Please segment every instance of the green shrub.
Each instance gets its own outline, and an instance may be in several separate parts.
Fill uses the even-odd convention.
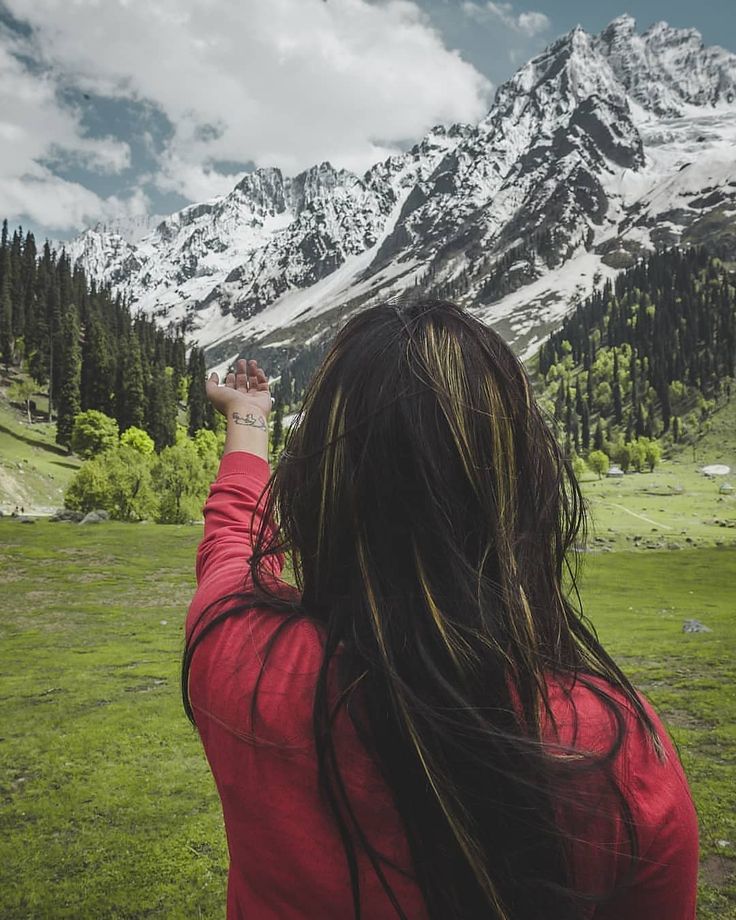
[[[120,444],[114,448],[87,460],[73,479],[65,495],[65,506],[74,510],[89,511],[97,508],[107,510],[113,519],[124,521],[138,521],[150,516],[155,512],[156,502],[152,491],[151,468],[150,459],[128,444]]]
[[[91,409],[76,414],[74,418],[71,437],[71,450],[84,459],[89,459],[116,446],[118,442],[119,431],[117,421],[100,411]]]

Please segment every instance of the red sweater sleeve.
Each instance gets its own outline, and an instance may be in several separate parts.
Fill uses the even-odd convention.
[[[265,490],[270,474],[268,462],[250,452],[233,451],[224,455],[204,508],[204,536],[199,546],[196,559],[197,590],[190,605],[187,621],[188,637],[203,611],[211,604],[225,595],[246,589],[254,539],[261,525],[265,503]],[[279,555],[266,560],[267,571],[278,578],[283,565],[283,557]]]

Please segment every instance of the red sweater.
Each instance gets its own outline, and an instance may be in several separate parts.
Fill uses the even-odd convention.
[[[249,706],[265,646],[284,616],[255,608],[244,616],[230,617],[213,629],[195,651],[188,686],[197,726],[221,798],[230,857],[226,916],[251,920],[348,920],[353,915],[349,876],[340,839],[329,812],[319,797],[311,722],[314,682],[321,663],[320,627],[312,621],[299,621],[276,643],[259,686],[256,727],[250,724]],[[633,886],[609,904],[590,913],[597,920],[692,920],[695,916],[698,846],[696,814],[680,763],[656,715],[652,715],[664,738],[668,760],[660,764],[625,702],[621,702],[630,729],[614,767],[637,826],[641,859]],[[203,609],[226,593],[243,589],[251,543],[251,522],[258,526],[257,500],[270,474],[267,462],[247,452],[232,452],[225,455],[205,506],[205,534],[198,551],[196,569],[198,587],[188,614],[187,633],[191,634]],[[376,847],[409,871],[410,855],[395,808],[376,768],[364,752],[344,711],[334,727],[341,762],[358,820]],[[578,882],[598,891],[620,878],[628,862],[616,856],[616,845],[626,838],[619,821],[601,816],[600,821],[567,813],[560,818],[577,841],[573,861]],[[570,699],[553,685],[551,695],[561,741],[571,743],[573,708],[579,721],[575,744],[583,750],[606,750],[614,729],[612,717],[592,692],[577,684]],[[396,916],[381,885],[358,846],[363,915],[368,920]],[[421,894],[414,881],[387,867],[386,874],[408,917],[418,920],[428,917]],[[223,607],[216,605],[206,619]]]

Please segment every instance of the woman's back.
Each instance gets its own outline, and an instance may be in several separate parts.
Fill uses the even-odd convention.
[[[262,912],[275,902],[294,916],[359,915],[366,888],[374,916],[413,916],[412,884],[431,920],[572,920],[590,915],[606,894],[622,899],[632,878],[626,908],[676,920],[692,920],[697,836],[692,807],[679,765],[656,719],[599,641],[577,605],[574,577],[585,520],[584,501],[570,464],[536,403],[524,368],[499,336],[452,303],[416,301],[401,307],[389,303],[359,313],[341,330],[310,385],[280,461],[271,475],[267,464],[269,395],[265,374],[255,366],[224,388],[210,380],[207,392],[229,419],[223,466],[205,510],[205,535],[198,558],[199,589],[190,616],[184,674],[185,701],[197,721],[223,797],[234,869],[232,898],[251,887]],[[284,553],[293,561],[297,591],[277,586]],[[294,765],[289,743],[312,745]],[[272,623],[277,630],[265,645],[258,638]],[[248,739],[267,745],[245,751]]]
[[[270,641],[286,617],[255,607],[243,617],[226,618],[201,643],[189,674],[189,693],[200,735],[221,797],[231,858],[227,916],[280,920],[343,920],[352,914],[352,898],[341,840],[320,795],[312,722],[315,686],[323,659],[324,630],[317,622],[301,620],[287,626],[271,651],[258,688],[257,717],[252,721],[250,706]],[[690,920],[694,917],[697,864],[697,823],[680,762],[654,712],[647,708],[664,741],[666,757],[661,763],[629,703],[608,686],[626,720],[626,736],[613,765],[613,775],[625,793],[638,834],[641,860],[631,885],[609,903],[591,907],[588,916],[600,920]],[[187,631],[200,630],[218,611],[217,598],[243,587],[253,514],[269,472],[265,463],[247,452],[226,455],[206,506],[206,533],[198,554],[198,591],[189,610]],[[371,844],[399,867],[384,870],[407,918],[418,920],[428,916],[421,891],[412,877],[411,856],[396,808],[373,758],[366,753],[344,708],[335,722],[335,745],[357,819]],[[560,824],[574,841],[575,884],[589,893],[604,894],[625,880],[629,867],[625,828],[610,789],[597,777],[584,774],[569,786],[570,797],[559,810]],[[571,682],[549,679],[549,698],[558,731],[548,722],[544,731],[551,750],[569,745],[597,754],[607,752],[616,737],[616,720],[592,688],[603,687],[601,680]],[[397,916],[366,856],[358,856],[364,920]]]

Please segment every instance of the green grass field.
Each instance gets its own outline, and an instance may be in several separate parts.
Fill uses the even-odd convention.
[[[199,527],[109,524],[86,527],[42,521],[31,525],[0,519],[0,564],[6,587],[0,596],[0,695],[3,709],[0,778],[3,800],[3,832],[0,836],[0,916],[11,918],[223,918],[227,854],[218,800],[203,753],[180,708],[178,678],[184,613],[193,589],[193,561]],[[734,613],[736,551],[732,546],[704,546],[675,552],[631,550],[585,555],[582,588],[587,611],[605,642],[660,709],[680,747],[700,812],[702,841],[701,920],[736,919],[736,624]],[[695,616],[713,632],[688,635],[681,630],[683,620]]]
[[[0,790],[3,802],[0,866],[0,918],[223,918],[227,856],[218,798],[202,750],[181,709],[178,683],[184,614],[194,588],[193,563],[200,527],[113,524],[84,527],[41,520],[31,525],[0,518],[0,691]],[[736,920],[736,495],[719,495],[718,484],[698,472],[703,463],[725,463],[736,469],[736,403],[713,416],[710,430],[695,448],[686,447],[651,473],[629,474],[621,480],[583,478],[592,518],[590,553],[582,554],[584,607],[608,647],[659,708],[680,748],[700,813],[702,852],[700,920]],[[0,508],[26,504],[26,510],[60,507],[64,488],[80,463],[53,444],[53,426],[27,422],[0,394]],[[713,631],[691,635],[681,632],[684,619],[699,619]]]

